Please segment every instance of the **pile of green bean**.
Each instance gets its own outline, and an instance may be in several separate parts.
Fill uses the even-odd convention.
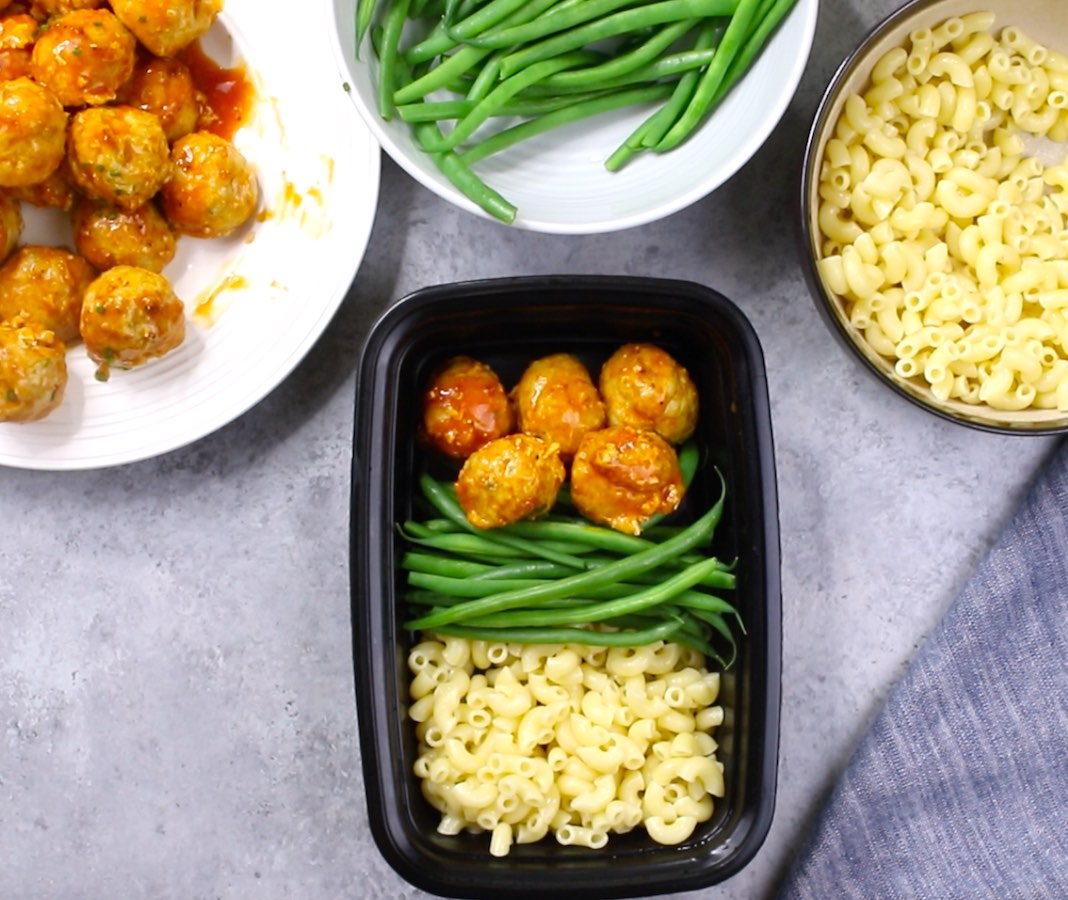
[[[575,643],[630,647],[667,639],[696,650],[728,669],[733,663],[737,648],[731,621],[744,631],[737,609],[717,593],[737,586],[732,566],[702,552],[710,543],[724,510],[725,483],[716,504],[687,526],[654,525],[639,538],[593,524],[567,511],[485,532],[469,525],[450,485],[425,474],[420,477],[421,493],[435,513],[430,519],[404,521],[399,530],[410,546],[400,560],[408,581],[404,599],[413,611],[404,628],[480,640],[525,643]],[[716,647],[730,648],[725,656]]]
[[[655,104],[651,113],[606,160],[607,169],[617,171],[639,152],[668,152],[689,138],[745,74],[796,0],[357,0],[356,45],[359,50],[369,32],[379,60],[378,109],[385,120],[397,117],[411,124],[417,144],[430,155],[446,177],[471,200],[502,221],[512,222],[518,210],[474,172],[471,165],[520,141],[566,124],[625,107]],[[519,121],[486,134],[481,127],[494,119]]]

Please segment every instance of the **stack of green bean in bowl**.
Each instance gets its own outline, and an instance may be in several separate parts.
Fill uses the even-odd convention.
[[[557,233],[602,233],[653,221],[693,203],[724,182],[763,144],[789,104],[808,58],[819,0],[404,0],[336,0],[337,58],[351,98],[387,153],[428,188],[464,209],[520,228]]]

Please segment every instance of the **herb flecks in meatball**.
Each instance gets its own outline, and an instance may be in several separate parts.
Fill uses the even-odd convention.
[[[49,88],[65,107],[75,107],[110,103],[133,73],[137,43],[133,34],[107,9],[81,9],[61,15],[51,20],[34,45],[31,63],[31,75],[38,82]]]
[[[652,515],[667,515],[678,507],[686,491],[676,452],[673,446],[654,432],[625,426],[611,426],[586,434],[580,444],[571,467],[571,499],[581,514],[590,520],[633,535],[639,535]]]
[[[50,331],[36,324],[17,319],[10,322],[0,322],[0,422],[31,422],[45,417],[61,403],[67,383],[66,346]]]
[[[83,198],[78,201],[72,213],[74,246],[93,266],[102,271],[117,265],[128,265],[160,273],[174,257],[177,245],[176,237],[167,221],[152,201],[130,210]]]
[[[209,31],[223,5],[222,0],[111,0],[111,6],[117,16],[136,36],[141,43],[156,56],[167,57],[173,56]]]
[[[684,442],[695,430],[699,407],[697,390],[686,369],[668,353],[655,345],[644,343],[630,343],[619,348],[603,365],[599,378],[599,387],[606,404],[609,424],[652,430],[674,445]]]
[[[67,141],[69,169],[74,183],[86,196],[107,202],[128,210],[135,209],[150,200],[167,180],[170,174],[170,150],[162,127],[156,115],[128,106],[108,106],[83,109],[72,117]]]
[[[558,444],[562,458],[567,462],[572,458],[584,433],[604,427],[606,423],[605,406],[585,365],[571,353],[556,353],[537,359],[526,368],[511,393],[516,414],[517,429]]]
[[[0,320],[21,317],[53,332],[63,342],[70,343],[78,340],[81,309],[85,291],[97,274],[90,264],[80,256],[63,248],[37,245],[23,245],[0,268]]]
[[[81,314],[81,335],[90,359],[99,364],[97,380],[107,380],[111,368],[130,369],[162,356],[180,346],[185,336],[186,326],[183,303],[176,295],[168,279],[160,274],[130,266],[116,266],[100,275],[86,290]]]
[[[171,149],[172,175],[161,189],[160,200],[164,214],[178,232],[201,238],[223,237],[232,233],[251,219],[256,211],[259,194],[257,180],[249,163],[231,141],[209,132],[195,132],[176,141]]]
[[[0,187],[18,187],[36,184],[53,174],[64,158],[67,123],[67,115],[62,105],[52,92],[29,78],[24,77],[0,82]]]
[[[477,528],[492,529],[525,519],[535,518],[548,512],[555,503],[566,474],[557,446],[530,435],[515,433],[492,441],[471,454],[464,463],[456,481],[457,499],[469,522]]]

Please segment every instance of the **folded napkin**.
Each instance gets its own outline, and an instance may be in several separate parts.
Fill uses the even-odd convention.
[[[951,900],[955,898],[1068,898],[1068,442],[1062,442],[1023,504],[893,692],[868,735],[862,741],[780,890],[782,900],[855,898]]]

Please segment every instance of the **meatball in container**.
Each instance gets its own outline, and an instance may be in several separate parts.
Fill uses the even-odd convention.
[[[551,509],[556,500],[565,477],[565,471],[557,446],[530,435],[515,433],[492,441],[471,454],[463,464],[455,485],[457,499],[469,522],[477,528],[490,529],[543,515]]]
[[[65,107],[75,107],[110,103],[133,73],[137,43],[134,35],[107,9],[83,9],[60,15],[50,20],[34,45],[31,63],[31,75],[39,83],[50,89]]]
[[[514,426],[513,410],[507,393],[499,377],[489,365],[468,356],[461,355],[449,359],[435,371],[422,396],[421,438],[424,443],[448,457],[460,461],[491,441],[509,434]]]
[[[67,115],[61,103],[51,91],[29,78],[24,77],[0,82],[0,188],[32,185],[44,180],[54,173],[64,159],[67,124]]]
[[[71,176],[75,184],[86,196],[129,210],[140,207],[155,195],[170,175],[170,149],[160,121],[154,114],[128,106],[109,106],[83,109],[72,116],[67,142],[68,160]]]
[[[511,393],[515,410],[518,429],[557,444],[562,458],[567,462],[573,457],[583,436],[590,431],[602,428],[606,423],[605,406],[585,364],[572,353],[558,353],[541,357],[527,366]]]
[[[173,56],[209,31],[222,8],[224,0],[111,0],[111,5],[115,14],[148,50],[157,56],[166,57]]]
[[[654,431],[672,444],[682,443],[693,433],[696,426],[699,406],[696,388],[687,370],[662,348],[646,343],[628,343],[615,351],[602,367],[599,378],[599,387],[606,404],[608,422],[612,425],[624,425]]]
[[[632,535],[639,535],[650,518],[656,515],[666,515],[678,508],[686,491],[677,454],[673,446],[654,432],[626,426],[611,426],[585,435],[580,444],[571,467],[571,498],[577,510],[589,520]]]
[[[61,404],[67,383],[66,346],[51,331],[37,324],[16,319],[8,322],[0,322],[0,422],[29,422],[44,418]]]
[[[186,324],[183,303],[176,295],[168,279],[160,274],[130,266],[116,266],[102,274],[90,284],[85,293],[80,324],[82,337],[89,357],[99,365],[97,379],[106,381],[111,368],[130,369],[162,356],[180,346],[185,336]]]
[[[214,238],[227,236],[249,221],[256,213],[259,191],[255,174],[250,164],[231,141],[209,132],[194,132],[176,141],[171,150],[173,170],[170,179],[161,187],[160,202],[164,214],[177,231],[197,238]]]
[[[79,336],[81,308],[85,291],[97,274],[90,264],[80,256],[60,247],[26,245],[18,249],[0,268],[0,320],[21,317],[55,333],[58,338],[66,343],[75,342]]]

